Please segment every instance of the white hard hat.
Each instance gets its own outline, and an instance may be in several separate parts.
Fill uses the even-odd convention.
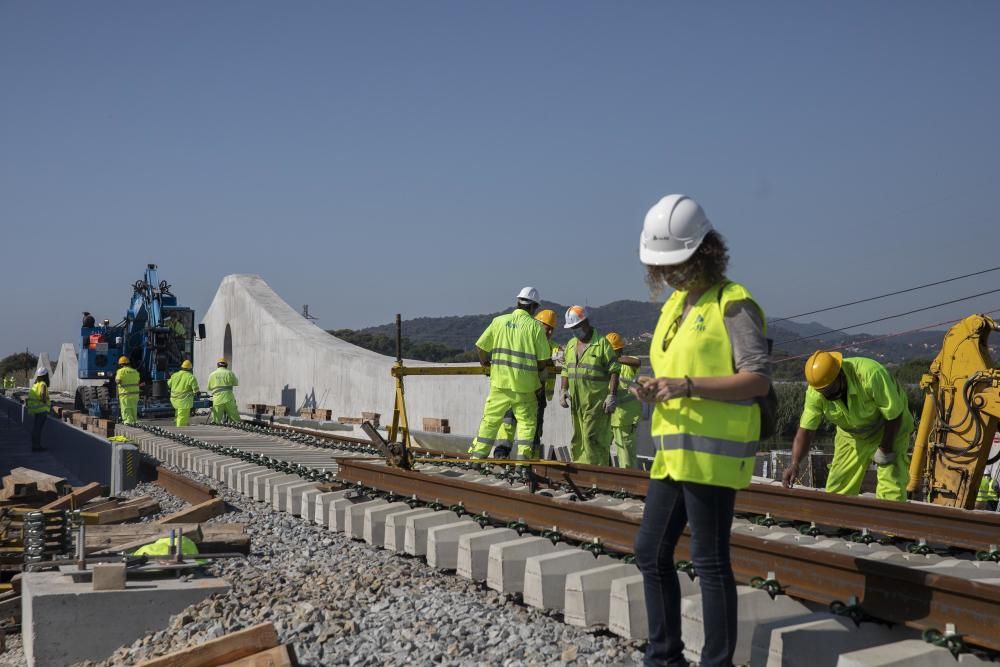
[[[565,315],[565,321],[564,328],[572,328],[578,325],[589,317],[589,314],[584,306],[574,305],[567,309]]]
[[[702,208],[696,201],[685,195],[673,194],[664,197],[651,208],[646,215],[640,240],[640,261],[648,265],[676,265],[682,263],[692,256],[704,238],[713,228]]]
[[[517,296],[518,301],[530,301],[536,303],[540,303],[540,299],[538,291],[534,287],[526,286],[520,292]]]
[[[36,371],[35,377],[41,377],[49,374],[49,370],[43,367],[39,367]]]

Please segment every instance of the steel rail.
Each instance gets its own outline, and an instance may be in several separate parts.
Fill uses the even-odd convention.
[[[778,485],[752,484],[737,494],[736,509],[737,513],[768,514],[777,518],[870,531],[915,540],[974,550],[988,550],[991,545],[1000,544],[1000,513],[967,510],[916,502],[898,502],[839,495],[811,489],[787,489]],[[635,497],[645,497],[648,485],[648,472],[589,465],[570,464],[557,469],[539,466],[533,468],[534,474],[552,484],[572,481],[579,489],[596,488],[605,492],[624,491]]]
[[[154,483],[175,496],[193,505],[199,504],[213,499],[216,495],[216,491],[182,474],[175,473],[161,466],[156,466],[155,472],[156,477]]]
[[[914,568],[837,553],[821,552],[801,545],[771,541],[739,533],[732,535],[731,552],[734,574],[743,582],[772,573],[789,596],[824,604],[856,598],[864,611],[873,617],[922,629],[943,628],[952,622],[969,643],[1000,651],[1000,639],[995,630],[996,618],[1000,617],[1000,587],[947,575],[930,574]],[[566,501],[516,491],[349,459],[338,460],[340,480],[402,495],[414,495],[421,501],[463,506],[468,513],[486,513],[500,521],[522,521],[535,531],[556,527],[565,536],[585,543],[597,538],[608,549],[630,554],[641,519],[638,515],[583,503]],[[690,558],[689,537],[685,534],[678,543],[676,558]]]
[[[775,518],[869,531],[919,541],[978,551],[988,551],[1000,542],[1000,513],[974,511],[916,502],[903,503],[876,499],[844,496],[811,489],[787,489],[777,485],[754,484],[737,495],[737,513],[769,515]],[[638,498],[645,498],[649,481],[648,472],[614,467],[567,463],[561,466],[541,465],[532,466],[535,475],[549,484],[571,483],[584,490],[593,488],[606,493],[624,492]],[[465,459],[462,455],[414,448],[414,452],[427,456],[444,456],[454,459]],[[333,434],[321,434],[326,438],[361,444],[371,444],[369,440]],[[312,431],[304,431],[292,426],[274,424],[288,430],[320,435]]]

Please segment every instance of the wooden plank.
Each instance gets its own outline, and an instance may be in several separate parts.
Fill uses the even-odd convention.
[[[88,526],[86,530],[86,546],[88,554],[103,551],[115,552],[130,544],[137,544],[136,548],[168,535],[171,528],[182,530],[186,535],[198,544],[200,553],[249,553],[250,539],[246,532],[245,523],[220,523],[204,524],[200,526],[201,535],[199,540],[195,530],[200,524],[174,524],[163,526],[151,523],[138,524],[100,525]]]
[[[259,653],[265,650],[278,646],[278,638],[273,624],[268,622],[237,632],[164,656],[140,662],[136,667],[218,667],[232,661]]]
[[[287,645],[281,645],[262,652],[231,662],[220,665],[217,667],[293,667],[293,663],[291,659]]]
[[[225,513],[226,509],[226,504],[224,500],[220,498],[214,498],[205,502],[191,506],[169,515],[159,520],[157,524],[172,524],[190,522],[202,522]]]
[[[169,529],[161,527],[160,531],[152,536],[148,536],[111,547],[99,550],[95,552],[98,555],[107,553],[128,552],[134,551],[140,547],[144,546],[161,538],[169,536]],[[182,529],[182,535],[189,538],[197,544],[202,542],[202,533],[199,525],[194,525],[194,528],[186,528]],[[172,526],[169,528],[176,528],[176,526]]]
[[[85,502],[102,495],[102,488],[101,484],[95,482],[86,485],[75,490],[71,493],[61,497],[43,506],[41,509],[72,509],[81,507]]]
[[[19,467],[11,470],[9,475],[15,482],[22,483],[35,482],[39,491],[51,492],[59,495],[68,492],[70,486],[64,478],[59,477],[24,467]]]
[[[87,524],[100,524],[119,523],[155,513],[159,511],[159,503],[153,498],[146,496],[115,508],[99,512],[80,512]]]

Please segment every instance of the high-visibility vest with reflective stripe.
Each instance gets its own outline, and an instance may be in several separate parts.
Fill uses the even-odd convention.
[[[238,385],[238,380],[235,374],[230,369],[223,367],[218,367],[210,374],[207,387],[213,398],[213,404],[220,405],[229,402],[235,401],[235,397],[233,393],[233,388]]]
[[[186,370],[179,370],[170,376],[168,380],[168,386],[170,390],[170,399],[177,400],[193,399],[194,394],[199,391],[197,380],[191,372]]]
[[[998,495],[993,487],[992,480],[988,475],[984,474],[981,480],[979,489],[977,495],[976,502],[986,502],[998,500]]]
[[[140,375],[137,370],[129,366],[122,366],[117,370],[115,378],[119,397],[130,397],[139,395],[139,389]]]
[[[26,399],[26,406],[28,414],[35,414],[46,413],[50,411],[50,399],[48,391],[48,386],[45,382],[37,381],[32,386]]]
[[[575,410],[587,411],[595,409],[597,405],[605,400],[610,390],[609,384],[611,375],[619,372],[620,365],[612,347],[605,337],[595,329],[582,355],[578,358],[577,351],[578,339],[574,338],[569,341],[564,350],[564,363],[561,375],[569,380],[569,395]]]
[[[523,309],[516,309],[511,313],[496,317],[475,343],[478,348],[490,354],[490,386],[522,393],[535,391],[541,386],[538,363],[549,359],[551,355],[549,344],[541,324]]]
[[[550,368],[544,374],[545,381],[544,384],[546,401],[551,401],[554,395],[556,380],[556,375]],[[553,360],[561,349],[559,345],[549,339],[549,343]]]
[[[635,379],[638,373],[638,369],[625,364],[621,364],[619,374],[619,389],[616,396],[618,405],[611,417],[610,423],[612,427],[626,426],[631,428],[641,417],[642,405],[629,390],[635,384]]]
[[[739,489],[747,487],[752,477],[760,430],[760,411],[754,400],[732,402],[693,397],[680,397],[656,404],[652,419],[652,434],[656,453],[650,476],[654,480],[667,478]],[[650,358],[655,376],[673,378],[726,376],[734,373],[733,354],[723,315],[728,303],[748,300],[760,309],[746,288],[737,283],[723,282],[707,290],[684,319],[683,315],[686,292],[675,291],[664,305],[651,343]]]

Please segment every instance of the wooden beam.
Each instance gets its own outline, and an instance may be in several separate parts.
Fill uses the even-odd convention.
[[[210,641],[160,657],[141,662],[135,667],[216,667],[263,651],[278,646],[278,639],[276,631],[272,623],[268,622],[226,635]]]
[[[98,512],[81,511],[81,516],[87,524],[99,524],[119,523],[158,512],[160,503],[151,497],[145,496],[114,508]]]
[[[102,486],[98,483],[94,482],[76,489],[71,493],[57,499],[40,508],[41,510],[56,509],[75,509],[80,507],[86,502],[102,495]]]
[[[102,525],[86,526],[86,544],[88,554],[100,551],[113,552],[120,551],[122,546],[138,543],[132,550],[169,534],[169,528],[181,529],[186,536],[195,541],[201,553],[249,553],[250,539],[246,532],[246,526],[242,523],[178,524],[163,526],[152,523],[138,523],[134,524]],[[195,540],[199,527],[201,532],[201,538]]]
[[[19,467],[11,470],[9,475],[15,482],[22,483],[35,482],[40,491],[50,492],[58,495],[69,490],[70,486],[64,478],[58,477],[39,471],[24,467]]]
[[[291,659],[287,645],[281,645],[262,652],[220,665],[217,667],[293,667],[293,663]]]
[[[148,536],[97,551],[97,555],[109,553],[115,553],[123,551],[128,552],[134,551],[141,547],[161,539],[169,536],[169,529],[165,528],[161,528],[159,532],[152,536]],[[181,530],[182,536],[187,537],[197,544],[201,542],[203,536],[200,527],[196,524],[191,527],[186,527]]]
[[[156,522],[159,524],[174,524],[179,523],[202,522],[225,513],[226,509],[226,504],[224,500],[220,498],[214,498],[205,502],[191,506],[169,515]]]

